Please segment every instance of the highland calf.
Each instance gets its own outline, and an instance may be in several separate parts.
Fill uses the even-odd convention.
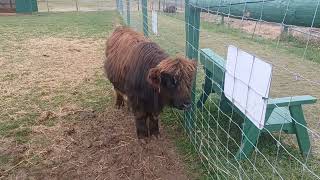
[[[166,13],[176,13],[177,9],[178,8],[173,5],[168,5],[168,7],[167,5],[163,11]]]
[[[127,96],[128,104],[134,113],[137,133],[139,139],[153,135],[158,136],[159,132],[158,117],[164,106],[170,106],[181,110],[185,110],[191,106],[191,96],[192,82],[194,78],[196,69],[196,62],[182,57],[171,58],[155,43],[146,38],[141,34],[125,27],[118,27],[108,39],[106,45],[106,59],[104,63],[104,69],[107,77],[113,85],[116,92],[116,106],[120,107],[124,105],[124,96]]]

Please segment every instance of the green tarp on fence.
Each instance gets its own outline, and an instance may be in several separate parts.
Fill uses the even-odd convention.
[[[38,10],[37,4],[37,0],[16,0],[16,12],[19,13],[26,13],[37,12]]]
[[[205,11],[209,9],[210,11],[222,13],[225,15],[229,14],[234,17],[239,18],[245,17],[254,19],[258,20],[260,19],[265,21],[272,22],[283,23],[288,25],[307,26],[320,27],[320,13],[319,0],[252,0],[248,1],[234,0],[189,0],[189,3],[194,6],[201,8]]]

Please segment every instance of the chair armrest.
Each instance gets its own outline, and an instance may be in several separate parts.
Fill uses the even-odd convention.
[[[312,104],[316,102],[317,100],[316,98],[309,95],[304,95],[306,96],[301,96],[285,97],[281,98],[269,99],[268,102],[267,109],[272,109],[277,107],[281,107],[292,106],[306,104]]]
[[[202,63],[206,69],[208,69],[212,74],[213,72],[214,66],[216,66],[223,71],[224,71],[225,67],[225,60],[217,54],[212,51],[212,50],[208,48],[203,48],[205,49],[201,49],[199,53],[201,65]]]

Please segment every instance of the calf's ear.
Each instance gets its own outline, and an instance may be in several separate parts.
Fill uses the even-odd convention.
[[[153,88],[158,89],[160,88],[161,78],[160,76],[161,72],[160,74],[160,69],[158,68],[153,68],[149,70],[147,78],[147,81]]]
[[[194,69],[195,68],[196,70],[198,63],[198,61],[193,59],[188,60],[192,62],[191,63]]]

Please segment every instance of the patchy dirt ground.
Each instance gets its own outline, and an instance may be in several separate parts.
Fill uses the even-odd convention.
[[[0,12],[0,16],[15,16],[16,14],[17,13],[12,13],[8,12],[10,13],[6,12]]]
[[[60,114],[59,119],[72,119],[75,121],[67,122],[62,120],[56,125],[52,127],[48,127],[40,124],[32,128],[32,133],[33,139],[41,139],[45,138],[50,141],[41,147],[36,147],[32,143],[31,146],[16,146],[13,144],[2,146],[0,152],[17,153],[24,153],[33,152],[26,158],[22,158],[20,162],[23,166],[16,169],[12,168],[8,179],[86,179],[188,179],[182,163],[177,154],[174,146],[165,131],[161,129],[162,135],[160,139],[152,139],[147,145],[140,144],[136,137],[133,117],[123,109],[117,110],[112,107],[108,107],[105,112],[100,114],[92,111],[64,109]],[[51,115],[45,117],[41,122],[51,120],[58,115],[52,112]],[[7,175],[6,171],[1,171],[3,176]],[[38,163],[33,162],[36,156]]]

